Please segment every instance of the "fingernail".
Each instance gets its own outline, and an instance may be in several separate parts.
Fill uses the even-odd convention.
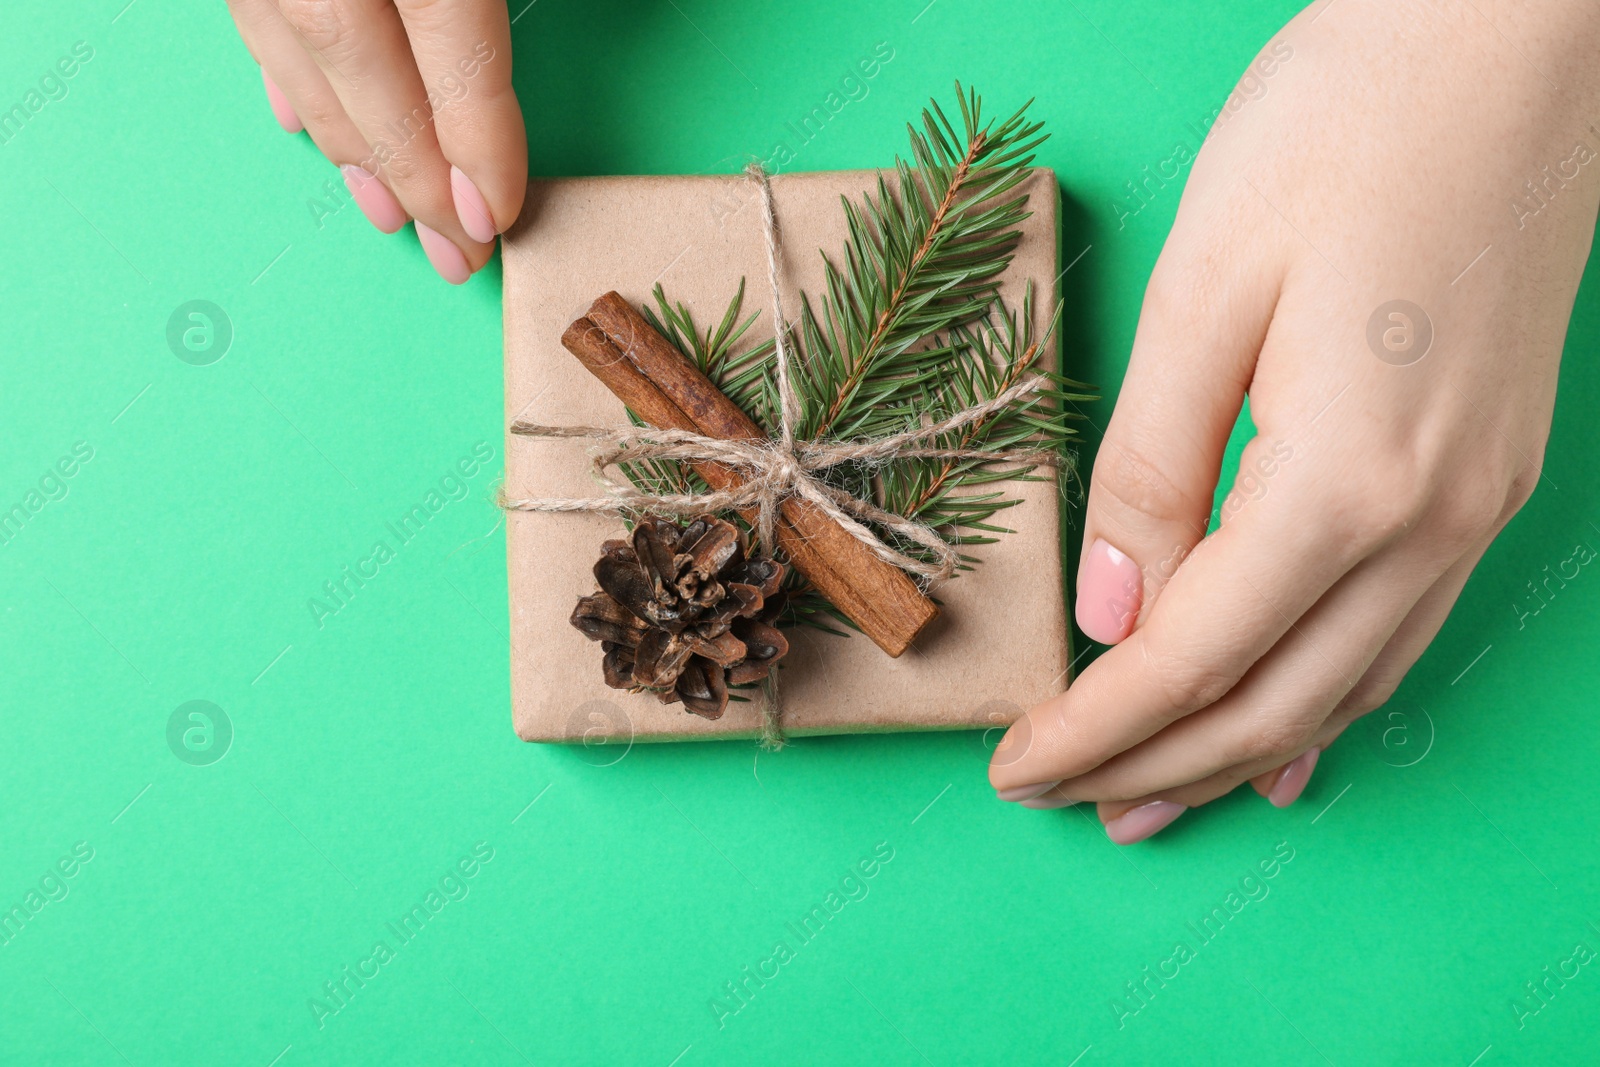
[[[409,220],[409,216],[391,191],[372,174],[355,164],[345,164],[340,166],[341,173],[354,201],[371,224],[384,233],[391,234],[397,231]]]
[[[1105,828],[1108,835],[1116,844],[1126,845],[1136,843],[1149,837],[1166,827],[1187,810],[1185,806],[1174,802],[1156,801],[1134,808],[1108,823]]]
[[[451,165],[451,188],[457,214],[463,228],[471,238],[482,243],[492,243],[498,231],[486,201],[472,181],[456,167]]]
[[[1051,810],[1073,806],[1080,803],[1076,800],[1058,796],[1041,796],[1030,800],[1020,801],[1019,806],[1035,810]]]
[[[1283,808],[1294,802],[1301,794],[1308,783],[1320,755],[1320,748],[1313,747],[1298,757],[1285,767],[1278,780],[1268,795],[1269,802],[1276,807]]]
[[[998,799],[1008,802],[1019,802],[1031,800],[1040,796],[1057,786],[1060,780],[1056,780],[1039,784],[1020,786],[997,791]]]
[[[285,96],[263,68],[261,75],[267,97],[276,120],[285,131],[291,134],[301,132],[304,126]]]
[[[1137,563],[1102,539],[1096,539],[1089,550],[1080,574],[1075,612],[1079,626],[1090,639],[1103,644],[1114,644],[1122,640],[1131,632],[1141,606],[1142,592],[1141,573]]]
[[[464,255],[452,241],[419,221],[415,226],[417,234],[428,259],[436,271],[450,284],[458,286],[469,279],[471,272]]]

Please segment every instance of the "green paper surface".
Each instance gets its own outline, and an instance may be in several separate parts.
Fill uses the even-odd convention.
[[[774,756],[742,743],[558,749],[518,743],[509,720],[504,540],[491,494],[502,459],[499,265],[454,290],[437,280],[409,230],[388,238],[368,226],[307,138],[280,132],[222,4],[12,1],[0,16],[0,108],[22,101],[79,41],[93,56],[0,144],[4,389],[0,391],[0,509],[22,503],[28,518],[0,544],[1,909],[23,908],[0,946],[0,1063],[34,1064],[1003,1063],[1557,1063],[1593,1058],[1600,976],[1587,964],[1535,1002],[1526,989],[1600,941],[1595,667],[1600,579],[1587,571],[1521,622],[1530,583],[1600,537],[1600,485],[1589,430],[1600,395],[1600,281],[1592,268],[1576,303],[1543,487],[1486,556],[1444,631],[1392,702],[1326,753],[1304,798],[1281,812],[1244,790],[1131,850],[1112,847],[1090,812],[1029,812],[994,801],[980,733],[807,739]],[[730,172],[786,143],[792,171],[885,165],[904,144],[903,124],[961,76],[999,113],[1031,97],[1054,134],[1039,158],[1062,179],[1067,370],[1106,393],[1089,418],[1103,427],[1133,334],[1144,284],[1178,204],[1179,180],[1130,213],[1123,186],[1198,137],[1249,58],[1294,11],[1290,3],[1123,5],[1102,0],[766,3],[515,0],[516,62],[537,175]],[[877,48],[893,57],[807,138],[793,132]],[[210,301],[230,326],[207,337],[189,302]],[[429,519],[402,540],[389,527],[419,504]]]

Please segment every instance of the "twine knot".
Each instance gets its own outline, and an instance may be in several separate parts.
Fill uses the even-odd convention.
[[[807,476],[806,469],[792,452],[779,448],[771,449],[768,461],[768,474],[770,478],[789,486],[797,485],[801,479]]]

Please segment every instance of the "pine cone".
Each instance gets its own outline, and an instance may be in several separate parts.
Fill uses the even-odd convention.
[[[772,623],[780,603],[774,599],[784,575],[784,565],[765,557],[749,557],[736,526],[706,514],[681,527],[670,521],[646,517],[637,524],[630,539],[607,540],[593,572],[602,591],[580,599],[570,619],[573,626],[602,645],[604,679],[611,688],[654,691],[664,704],[682,700],[689,712],[713,720],[720,718],[728,703],[728,687],[762,680],[788,650],[788,641]]]

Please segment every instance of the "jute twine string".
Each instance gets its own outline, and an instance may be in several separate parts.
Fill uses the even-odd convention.
[[[790,378],[791,350],[779,285],[780,239],[768,173],[754,162],[745,171],[760,189],[775,333],[775,368],[781,411],[777,439],[727,440],[675,429],[548,426],[518,420],[511,428],[518,435],[554,439],[591,439],[602,445],[592,455],[592,473],[607,495],[596,498],[539,498],[502,500],[503,508],[522,511],[674,515],[755,509],[760,540],[771,551],[780,505],[791,496],[810,502],[869,548],[882,560],[930,581],[952,577],[959,563],[958,553],[932,528],[822,482],[819,473],[843,464],[871,464],[910,459],[943,459],[1047,465],[1058,461],[1056,453],[1044,449],[992,450],[941,447],[927,443],[974,424],[1049,387],[1049,379],[1038,375],[1017,383],[991,399],[975,404],[936,422],[882,438],[857,441],[795,440],[795,426],[801,419],[801,405]],[[726,490],[683,494],[656,494],[641,491],[612,469],[622,463],[647,460],[714,462],[739,472],[742,484]],[[870,521],[926,549],[932,561],[902,553],[867,526]]]

